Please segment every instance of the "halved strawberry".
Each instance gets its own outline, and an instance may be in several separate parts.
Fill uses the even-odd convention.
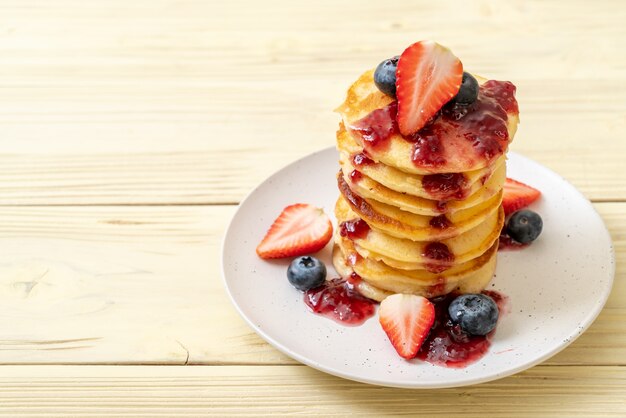
[[[383,329],[394,347],[400,356],[406,359],[410,359],[416,356],[418,351],[428,334],[433,324],[435,317],[435,312],[433,304],[427,299],[421,296],[405,294],[395,294],[388,297],[381,302],[379,310],[379,321]]]
[[[504,192],[502,205],[506,215],[510,214],[529,205],[538,199],[541,195],[540,191],[525,184],[509,178],[507,178],[503,188]]]
[[[449,101],[458,93],[463,78],[463,66],[460,60],[447,48],[432,41],[421,41],[411,45],[403,52],[398,62],[396,84],[396,95],[398,102],[398,108],[397,119],[400,132],[404,135],[411,135],[418,131]]]
[[[264,238],[256,249],[257,254],[262,258],[266,259],[292,257],[313,253],[322,249],[329,241],[332,235],[332,225],[330,220],[323,210],[308,204],[296,204],[286,207],[272,225]]]

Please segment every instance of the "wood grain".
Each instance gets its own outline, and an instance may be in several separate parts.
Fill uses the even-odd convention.
[[[0,412],[4,417],[75,416],[383,416],[626,417],[626,172],[623,166],[626,144],[621,138],[626,127],[626,9],[622,0],[572,1],[509,0],[367,2],[323,0],[307,4],[286,0],[254,1],[158,0],[149,1],[9,0],[0,2],[0,306]],[[546,363],[510,378],[468,388],[418,391],[378,388],[342,380],[299,365],[266,344],[244,324],[226,298],[219,276],[219,242],[234,205],[264,177],[282,166],[313,151],[332,145],[338,118],[332,111],[358,74],[419,39],[434,39],[452,48],[468,70],[497,79],[508,79],[517,84],[522,123],[512,149],[543,163],[573,183],[596,204],[614,237],[617,259],[617,279],[607,306],[586,334]],[[27,366],[27,364],[80,364],[81,366]],[[121,366],[117,364],[156,364],[169,366]]]
[[[536,368],[498,381],[464,388],[431,390],[411,390],[375,387],[336,378],[303,366],[142,367],[5,367],[0,368],[0,416],[46,417],[55,416],[107,417],[130,416],[136,417],[227,416],[255,417],[264,416],[365,416],[369,417],[408,416],[448,417],[461,415],[470,418],[482,418],[487,415],[515,418],[538,416],[546,418],[559,417],[624,417],[626,410],[623,394],[626,390],[626,375],[622,367],[545,366]]]
[[[304,10],[288,1],[273,1],[260,10],[244,1],[160,1],[156,3],[113,1],[88,3],[64,0],[51,7],[43,1],[0,2],[0,74],[1,86],[0,127],[2,138],[0,205],[99,204],[201,204],[236,203],[263,178],[281,166],[318,149],[333,145],[338,118],[332,111],[342,100],[348,85],[362,72],[419,38],[432,38],[452,47],[469,70],[492,77],[510,79],[517,84],[523,122],[512,148],[554,169],[595,200],[626,200],[626,178],[622,166],[626,142],[619,140],[626,127],[626,64],[621,50],[626,41],[626,13],[620,1],[553,3],[521,1],[439,2],[425,1],[394,4],[322,1]]]
[[[220,276],[219,250],[224,227],[234,211],[232,206],[120,206],[114,207],[60,207],[0,208],[0,306],[0,317],[4,319],[0,341],[0,364],[55,363],[95,364],[295,364],[258,337],[238,316],[225,294]],[[618,261],[616,284],[607,306],[590,330],[570,347],[550,360],[549,364],[578,364],[623,365],[626,354],[626,272],[623,267],[626,256],[626,203],[601,203],[596,205],[613,234]]]

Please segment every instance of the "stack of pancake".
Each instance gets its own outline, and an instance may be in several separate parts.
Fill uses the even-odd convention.
[[[349,89],[346,100],[337,110],[342,118],[337,138],[341,169],[338,175],[338,184],[341,194],[336,204],[335,213],[339,226],[336,231],[333,261],[338,272],[366,296],[379,301],[394,293],[406,293],[434,297],[452,292],[478,293],[489,283],[495,270],[498,239],[505,219],[501,204],[506,173],[505,154],[517,128],[518,116],[514,85],[506,82],[488,81],[477,76],[480,86],[478,102],[471,106],[445,109],[428,125],[411,138],[404,137],[398,132],[395,120],[395,100],[376,89],[371,70],[361,76]]]

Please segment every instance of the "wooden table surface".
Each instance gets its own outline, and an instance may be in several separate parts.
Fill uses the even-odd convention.
[[[626,4],[622,1],[400,1],[290,1],[0,0],[0,397],[0,416],[268,416],[280,415],[361,416],[406,415],[484,417],[626,416],[626,74]],[[512,149],[547,165],[577,186],[594,204],[613,235],[618,261],[615,286],[605,309],[587,333],[555,357],[523,373],[487,384],[447,390],[401,390],[375,387],[336,378],[300,365],[272,348],[249,329],[230,304],[220,278],[219,249],[224,230],[240,199],[266,176],[291,161],[332,144],[339,117],[331,111],[342,101],[346,88],[361,72],[419,39],[433,39],[451,47],[471,71],[517,84],[522,123]]]

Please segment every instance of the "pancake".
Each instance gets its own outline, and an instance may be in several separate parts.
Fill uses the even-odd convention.
[[[333,263],[339,274],[364,296],[380,301],[393,293],[409,293],[431,298],[452,292],[477,293],[486,287],[494,274],[500,233],[505,221],[502,206],[503,188],[506,178],[506,151],[515,134],[519,120],[514,86],[510,83],[476,77],[480,87],[477,98],[473,103],[463,105],[451,103],[445,104],[429,122],[413,135],[402,135],[397,126],[397,101],[378,90],[373,81],[374,69],[364,73],[349,89],[344,103],[337,108],[342,120],[336,137],[341,169],[337,177],[340,196],[334,208],[339,226],[334,237]]]
[[[472,194],[463,200],[441,201],[418,197],[395,191],[380,184],[360,172],[355,173],[355,169],[351,162],[342,158],[340,162],[344,179],[348,184],[351,190],[363,198],[370,199],[393,206],[418,215],[438,216],[444,213],[452,213],[473,207],[489,199],[498,193],[503,187],[506,177],[506,168],[504,164],[500,165],[484,184]]]
[[[473,228],[479,224],[491,214],[497,211],[502,201],[502,191],[480,204],[470,208],[445,215],[434,217],[414,214],[386,204],[362,198],[352,191],[339,171],[338,178],[339,190],[353,211],[371,227],[395,237],[409,239],[415,241],[436,241],[453,237],[461,234]]]
[[[424,241],[418,242],[406,239],[397,238],[373,229],[362,236],[350,237],[353,241],[356,252],[364,258],[373,258],[395,268],[412,270],[417,269],[424,269],[426,265],[441,265],[445,267],[464,263],[485,253],[499,238],[500,232],[504,222],[504,212],[501,208],[474,228],[456,237],[440,241],[446,245],[453,258],[452,262],[439,263],[425,256],[428,242]],[[335,215],[341,231],[342,222],[358,220],[358,215],[351,210],[348,204],[343,198],[339,198],[335,207]]]
[[[397,129],[395,104],[395,100],[378,90],[373,81],[373,69],[364,73],[349,89],[344,103],[336,109],[349,133],[373,160],[409,173],[420,174],[443,173],[460,173],[476,170],[490,166],[507,151],[508,147],[514,136],[519,121],[517,103],[514,98],[515,88],[511,83],[495,81],[476,77],[481,87],[478,98],[474,103],[458,111],[443,109],[440,116],[411,137],[402,137]]]
[[[355,289],[364,296],[373,300],[380,302],[393,293],[376,287],[361,279],[353,277],[354,272],[345,259],[339,247],[336,244],[333,248],[333,256],[332,258],[335,269],[340,276],[352,284]]]
[[[476,170],[463,173],[441,174],[427,176],[408,173],[382,163],[376,163],[365,155],[363,150],[345,129],[342,123],[337,133],[337,148],[340,153],[340,161],[349,161],[360,172],[380,184],[397,192],[428,199],[445,200],[461,200],[476,192],[491,175],[501,166],[505,164],[506,156],[501,156],[490,166]],[[354,162],[355,158],[358,163]]]
[[[352,283],[353,287],[364,296],[373,300],[381,302],[388,296],[398,292],[382,289],[377,287],[360,278],[354,279],[351,274],[356,274],[348,264],[346,259],[338,246],[335,246],[333,250],[333,265],[340,276]],[[496,256],[489,262],[494,264],[491,272],[489,266],[484,266],[484,271],[475,273],[472,277],[469,277],[461,283],[453,287],[442,284],[428,289],[424,292],[418,292],[414,294],[426,297],[432,297],[441,296],[451,292],[464,293],[478,293],[484,289],[490,283],[495,267]]]
[[[381,262],[366,258],[355,256],[355,251],[351,240],[339,237],[336,242],[342,254],[341,260],[346,266],[350,266],[355,273],[364,281],[374,287],[390,293],[400,293],[420,295],[426,297],[435,297],[455,291],[466,293],[480,292],[490,281],[495,270],[498,243],[494,243],[490,249],[481,256],[466,263],[454,267],[442,273],[435,273],[424,270],[401,270],[392,268]]]

